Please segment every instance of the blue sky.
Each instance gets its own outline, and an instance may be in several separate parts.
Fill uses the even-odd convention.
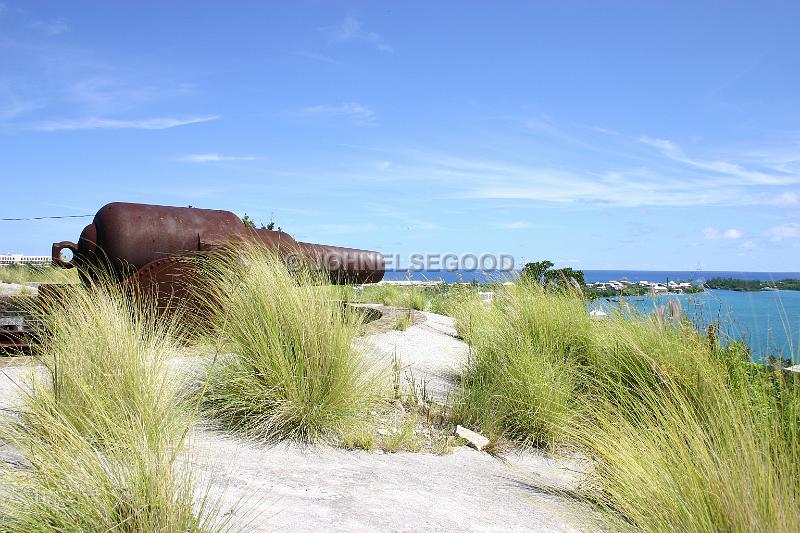
[[[575,268],[800,271],[800,4],[789,2],[525,2],[521,3],[155,2],[46,2],[0,0],[0,218],[90,214],[109,201],[128,201],[227,209],[268,223],[271,218],[299,240],[373,249],[392,254],[509,252],[520,260],[550,259]],[[0,222],[0,251],[48,254],[50,242],[76,238],[88,219]]]

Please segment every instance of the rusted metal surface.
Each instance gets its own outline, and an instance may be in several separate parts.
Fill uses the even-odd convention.
[[[108,204],[98,211],[92,223],[84,228],[77,243],[66,241],[52,244],[53,263],[63,268],[79,267],[83,277],[108,267],[119,282],[129,281],[140,288],[143,293],[157,293],[160,303],[175,297],[181,297],[189,289],[186,285],[186,263],[179,260],[189,254],[230,246],[239,241],[255,241],[284,257],[291,267],[306,261],[329,273],[332,283],[370,283],[380,281],[384,273],[384,257],[378,252],[300,242],[283,232],[247,227],[237,215],[229,211],[116,202]],[[70,250],[73,254],[71,261],[61,258],[62,250]]]
[[[24,331],[10,331],[0,328],[0,357],[10,355],[29,354],[32,352],[35,341],[32,335]]]
[[[30,323],[28,309],[36,302],[34,298],[26,296],[5,296],[0,298],[0,355],[13,355],[30,352],[35,341],[33,328]]]
[[[41,283],[26,287],[35,294],[21,294],[0,296],[0,356],[9,355],[29,354],[38,343],[43,332],[43,328],[40,315],[51,311],[53,305],[59,306],[68,302],[67,292],[74,286],[66,284]]]

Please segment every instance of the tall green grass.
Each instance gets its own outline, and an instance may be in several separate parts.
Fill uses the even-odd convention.
[[[173,326],[156,318],[153,310],[140,306],[138,301],[107,285],[86,289],[78,286],[43,304],[42,320],[44,333],[36,355],[46,367],[42,373],[34,375],[18,415],[7,417],[0,426],[0,436],[19,460],[3,464],[0,480],[0,513],[3,531],[196,531],[212,529],[212,513],[195,496],[194,484],[177,462],[184,447],[184,437],[194,419],[180,396],[175,376],[170,374],[165,362],[175,347]]]
[[[91,289],[75,287],[60,293],[50,302],[42,302],[52,311],[44,316],[44,334],[36,354],[47,370],[47,380],[36,384],[35,393],[28,398],[28,408],[33,412],[42,412],[54,409],[80,433],[100,445],[105,441],[116,442],[123,441],[134,434],[143,436],[151,449],[166,449],[188,428],[190,408],[181,400],[180,381],[168,371],[167,360],[179,350],[177,318],[158,317],[155,310],[132,295],[126,295],[109,284]]]
[[[215,333],[231,354],[221,356],[208,367],[207,375],[202,380],[202,402],[204,413],[223,427],[249,437],[269,440],[292,439],[304,442],[324,441],[332,438],[371,409],[382,385],[382,371],[364,354],[353,347],[353,341],[361,326],[361,315],[344,307],[340,301],[330,299],[331,291],[324,283],[325,276],[306,270],[290,273],[280,258],[256,247],[244,246],[235,252],[215,255],[202,263],[200,269],[207,291],[204,297],[209,318],[215,329]]]
[[[407,287],[390,284],[375,284],[364,286],[356,297],[357,301],[365,303],[378,303],[389,306],[400,307],[418,310],[425,310],[428,304],[429,299],[428,292],[425,288],[417,287]]]
[[[462,379],[461,394],[454,407],[454,414],[460,423],[477,427],[494,438],[502,436],[519,440],[526,444],[552,446],[563,438],[564,429],[573,415],[573,400],[577,377],[571,360],[583,356],[587,349],[589,324],[582,302],[568,293],[547,294],[539,285],[522,284],[498,292],[494,304],[486,305],[481,303],[476,293],[463,295],[454,311],[459,332],[472,348],[470,359]]]
[[[749,363],[741,350],[711,342],[680,321],[618,315],[603,321],[590,321],[580,294],[545,290],[533,284],[522,284],[499,291],[494,304],[486,306],[467,298],[454,313],[462,336],[469,342],[474,353],[467,366],[454,414],[463,423],[531,445],[558,445],[588,455],[595,467],[584,489],[586,497],[597,503],[616,527],[632,527],[650,531],[800,531],[800,451],[797,378]]]
[[[42,283],[75,284],[79,283],[79,277],[76,269],[65,269],[47,266],[48,267],[41,267],[25,265],[7,265],[5,266],[0,266],[0,281],[7,283],[16,283],[20,284],[33,282]]]
[[[799,496],[800,478],[796,422],[788,431],[784,424],[781,401],[776,397],[773,410],[753,411],[746,395],[726,384],[725,377],[711,367],[706,369],[705,397],[699,402],[697,393],[667,378],[657,390],[645,381],[637,394],[619,389],[616,399],[595,398],[585,404],[580,423],[570,430],[573,442],[590,455],[595,463],[593,496],[612,519],[623,519],[646,531],[797,531],[800,526]]]
[[[168,532],[211,531],[214,527],[202,501],[197,502],[191,478],[176,466],[175,455],[166,451],[153,452],[141,435],[132,435],[126,443],[115,442],[113,448],[99,449],[55,411],[36,415],[36,423],[47,426],[48,432],[26,433],[27,424],[2,429],[3,440],[18,450],[22,461],[19,465],[7,464],[0,468],[0,513],[3,531],[17,532],[110,531],[137,532]]]

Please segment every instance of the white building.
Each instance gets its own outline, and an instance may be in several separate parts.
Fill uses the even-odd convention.
[[[604,320],[608,318],[608,313],[600,309],[594,309],[589,312],[589,314],[591,319],[598,320]]]
[[[18,254],[0,254],[0,266],[20,265],[43,266],[51,266],[51,256],[38,256]]]

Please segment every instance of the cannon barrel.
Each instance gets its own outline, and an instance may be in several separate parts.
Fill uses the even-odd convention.
[[[333,283],[367,283],[381,281],[384,273],[384,258],[379,252],[300,242],[283,232],[247,227],[238,216],[229,211],[116,202],[105,205],[97,212],[92,223],[84,227],[77,244],[67,241],[52,244],[53,263],[64,268],[81,267],[82,276],[89,276],[101,266],[109,265],[119,282],[133,277],[148,278],[163,285],[169,274],[176,276],[174,266],[176,259],[194,252],[209,251],[228,246],[239,241],[256,241],[286,258],[294,254],[328,272]],[[62,260],[61,253],[65,248],[73,251],[73,259],[69,261]]]

